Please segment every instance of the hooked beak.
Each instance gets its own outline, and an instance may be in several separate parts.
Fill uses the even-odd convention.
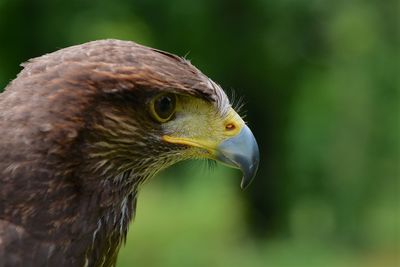
[[[199,135],[194,137],[186,137],[184,133],[178,136],[165,135],[161,138],[166,142],[174,144],[183,145],[190,147],[201,148],[194,153],[200,157],[215,159],[228,166],[242,170],[243,176],[241,183],[241,188],[243,189],[247,188],[256,174],[259,163],[259,149],[255,137],[249,128],[235,111],[231,109],[223,124],[224,129],[221,131],[211,131],[202,125],[197,128],[201,130]]]
[[[258,168],[259,162],[259,149],[255,138],[248,126],[244,125],[240,132],[235,136],[225,140],[218,146],[216,152],[217,152],[216,159],[221,162],[231,167],[237,168],[241,170],[243,174],[243,177],[241,183],[241,188],[243,189],[247,188],[255,176]]]

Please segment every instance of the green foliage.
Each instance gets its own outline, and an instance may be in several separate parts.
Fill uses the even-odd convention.
[[[168,180],[173,180],[179,169],[175,168],[157,177],[143,188],[137,208],[136,218],[129,233],[127,243],[119,255],[118,266],[153,266],[173,267],[186,266],[241,266],[258,267],[271,266],[278,267],[297,266],[313,267],[372,266],[395,266],[395,254],[389,250],[383,255],[373,250],[367,254],[364,250],[355,249],[353,246],[334,241],[330,235],[334,227],[333,211],[328,206],[313,199],[301,202],[291,216],[292,233],[291,237],[283,236],[270,239],[254,239],[248,231],[244,215],[246,207],[238,196],[240,194],[238,186],[234,186],[239,177],[235,172],[224,167],[219,167],[211,173],[198,171],[198,167],[186,164],[179,175],[185,179],[176,184],[169,183]],[[392,229],[386,225],[390,214],[379,214],[375,223],[368,231],[375,233],[377,229]],[[387,234],[381,233],[380,238]]]
[[[164,174],[147,185],[139,199],[137,219],[129,234],[127,245],[120,258],[119,266],[129,266],[131,261],[140,266],[394,266],[399,248],[400,109],[398,5],[396,0],[378,1],[330,1],[252,0],[188,1],[178,0],[164,1],[154,0],[118,1],[44,0],[38,1],[0,0],[0,88],[4,88],[21,69],[17,66],[28,59],[71,45],[101,38],[127,39],[183,55],[229,91],[234,90],[245,98],[248,121],[260,144],[262,160],[259,175],[247,192],[240,192],[235,173],[219,168],[215,174],[193,175],[192,167],[182,166]]]

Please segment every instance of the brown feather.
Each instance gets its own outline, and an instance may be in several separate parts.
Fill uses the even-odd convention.
[[[137,184],[156,172],[159,165],[172,164],[171,153],[178,153],[180,148],[157,145],[159,128],[144,115],[146,99],[155,92],[164,91],[200,97],[220,107],[227,106],[227,98],[221,89],[186,60],[168,53],[129,42],[114,40],[102,40],[71,47],[28,61],[17,78],[8,85],[0,98],[0,266],[85,266],[111,266],[115,264],[118,251],[127,231],[129,222],[134,215],[137,188]],[[135,160],[127,162],[127,154]]]

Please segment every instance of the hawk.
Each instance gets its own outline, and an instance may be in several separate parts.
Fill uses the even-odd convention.
[[[252,180],[258,168],[259,154],[257,143],[250,129],[232,107],[223,90],[188,61],[172,54],[128,41],[112,40],[99,40],[63,49],[28,61],[15,80],[8,85],[0,96],[0,267],[21,266],[115,266],[118,252],[126,236],[129,223],[135,214],[136,197],[141,184],[161,170],[175,163],[187,159],[202,158],[213,159],[243,171],[241,187],[245,188]]]

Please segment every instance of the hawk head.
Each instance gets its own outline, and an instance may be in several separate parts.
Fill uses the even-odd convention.
[[[0,216],[22,227],[36,238],[52,242],[73,253],[74,249],[73,242],[81,242],[77,254],[96,263],[106,258],[112,263],[134,211],[134,203],[139,185],[160,170],[182,160],[198,158],[216,160],[243,171],[242,188],[247,187],[256,173],[259,161],[259,153],[256,141],[250,129],[232,107],[225,93],[219,86],[184,59],[168,53],[126,41],[112,40],[102,40],[71,47],[33,59],[24,65],[24,69],[0,96],[0,178],[2,185],[0,192]]]

